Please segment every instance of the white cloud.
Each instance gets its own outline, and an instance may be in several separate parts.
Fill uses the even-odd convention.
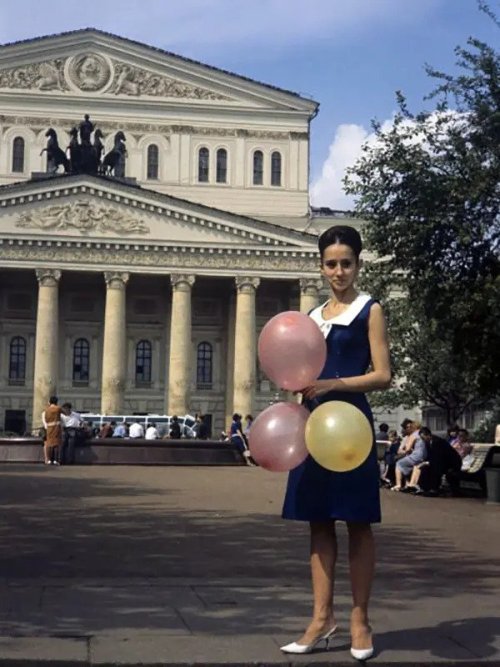
[[[343,181],[347,168],[353,166],[362,153],[362,148],[365,144],[374,145],[377,140],[376,134],[357,124],[340,124],[337,129],[333,140],[329,148],[329,154],[322,167],[321,174],[311,185],[311,202],[313,206],[324,206],[339,210],[349,210],[353,208],[354,202],[353,198],[345,194],[343,187]],[[432,112],[427,121],[428,127],[437,136],[441,135],[444,139],[452,124],[460,128],[465,132],[467,115],[450,110],[445,112]],[[410,144],[418,142],[428,148],[423,132],[411,135],[406,139]],[[393,118],[385,120],[381,125],[382,132],[388,132],[393,126]],[[400,127],[403,131],[414,123],[410,120],[405,120]]]
[[[366,130],[362,125],[352,124],[340,124],[337,129],[333,140],[329,148],[329,154],[322,167],[321,174],[311,187],[311,203],[315,206],[324,206],[340,210],[352,209],[354,203],[352,198],[344,193],[342,182],[347,168],[353,165],[361,155],[363,145],[367,142],[372,143],[375,139],[375,134]],[[384,126],[390,126],[391,121],[385,121]]]

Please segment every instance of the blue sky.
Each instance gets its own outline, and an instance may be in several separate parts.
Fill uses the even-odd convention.
[[[453,49],[458,44],[464,44],[471,34],[493,45],[498,45],[498,28],[478,9],[476,0],[143,0],[78,1],[74,0],[4,0],[0,5],[0,42],[4,43],[51,33],[91,26],[153,45],[272,84],[295,91],[320,102],[320,112],[312,124],[311,163],[312,204],[348,208],[352,202],[342,193],[341,180],[345,167],[356,159],[361,144],[370,134],[370,119],[389,121],[395,109],[395,91],[400,89],[407,95],[411,109],[432,108],[432,102],[424,102],[423,97],[433,86],[423,70],[426,62],[441,70],[452,71],[455,60]],[[500,16],[500,0],[489,0],[490,5]]]

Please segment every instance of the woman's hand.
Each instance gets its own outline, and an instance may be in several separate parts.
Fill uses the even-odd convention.
[[[335,386],[335,380],[329,379],[324,379],[322,380],[316,380],[310,385],[304,388],[300,391],[305,399],[310,400],[317,398],[329,392],[334,390]]]

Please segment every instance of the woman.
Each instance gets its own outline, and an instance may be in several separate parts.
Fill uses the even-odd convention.
[[[351,655],[360,660],[366,660],[373,655],[372,633],[368,616],[368,605],[374,570],[375,552],[371,523],[380,522],[379,470],[374,442],[370,455],[362,465],[350,472],[336,473],[322,468],[310,457],[290,472],[283,510],[283,518],[308,521],[310,525],[311,541],[310,556],[314,605],[312,620],[299,640],[281,648],[285,653],[308,653],[321,641],[328,641],[337,628],[333,606],[334,573],[337,551],[335,520],[347,522],[349,538],[349,561],[353,606],[350,623],[351,637]],[[328,353],[326,363],[318,380],[302,390],[305,403],[312,409],[321,403],[332,400],[346,401],[359,408],[373,424],[372,414],[364,393],[388,388],[391,378],[388,343],[382,307],[370,297],[357,292],[355,282],[361,267],[360,255],[362,247],[361,239],[356,229],[345,226],[335,226],[324,232],[319,239],[321,272],[333,291],[330,299],[310,313],[325,335]],[[366,371],[371,362],[371,371]]]
[[[62,408],[57,405],[58,401],[57,395],[49,397],[49,404],[42,414],[42,421],[46,432],[44,444],[44,454],[45,464],[50,464],[59,465],[59,456],[62,443],[62,424],[61,422]]]

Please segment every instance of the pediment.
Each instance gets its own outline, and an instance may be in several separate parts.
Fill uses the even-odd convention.
[[[113,100],[140,98],[142,100],[188,100],[194,103],[210,103],[250,107],[295,109],[308,112],[313,112],[317,104],[293,93],[285,91],[139,43],[95,30],[82,30],[0,47],[0,92],[19,92],[41,96],[58,94],[64,97],[82,96]]]
[[[0,238],[8,242],[15,239],[52,241],[56,244],[60,241],[134,243],[197,248],[225,248],[261,250],[265,252],[275,249],[316,253],[316,236],[287,229],[268,223],[173,197],[104,177],[81,175],[67,177],[63,176],[23,182],[15,185],[0,187]]]

